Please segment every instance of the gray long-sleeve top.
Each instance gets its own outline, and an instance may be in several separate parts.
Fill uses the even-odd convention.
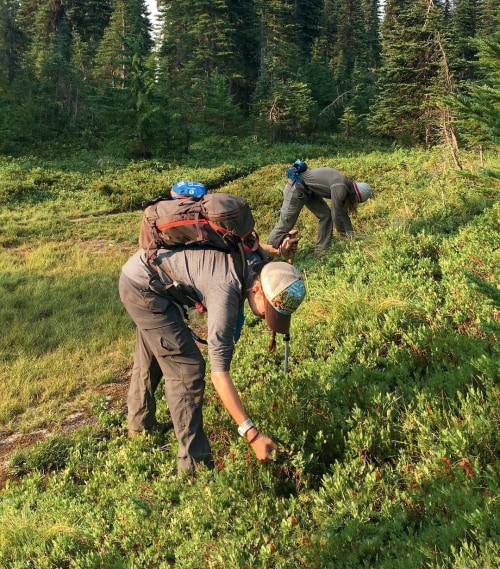
[[[344,203],[348,194],[351,190],[352,183],[350,179],[340,172],[332,168],[326,167],[309,169],[300,174],[308,188],[317,195],[324,198],[331,199],[331,209],[333,222],[337,231],[341,234],[349,234],[353,232],[353,227],[349,216],[344,208]]]
[[[199,294],[202,303],[207,311],[208,334],[207,339],[211,371],[229,371],[234,349],[234,335],[237,323],[239,308],[242,301],[241,284],[231,255],[220,251],[208,249],[183,249],[177,250],[159,249],[158,256],[159,267],[172,279],[193,286]],[[147,252],[141,248],[123,266],[122,271],[138,288],[148,290],[151,277],[155,275],[147,260]],[[259,260],[256,256],[249,259],[249,276],[251,272],[251,264]],[[152,319],[148,319],[147,327],[154,327],[154,314]]]

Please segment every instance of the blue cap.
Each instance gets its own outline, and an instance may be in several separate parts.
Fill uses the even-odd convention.
[[[192,198],[198,199],[202,196],[207,194],[207,189],[205,185],[199,182],[185,181],[181,181],[173,184],[171,191],[171,195],[173,199]]]
[[[299,174],[307,170],[307,163],[304,162],[299,159],[297,159],[294,163],[293,167],[296,168],[298,174]]]

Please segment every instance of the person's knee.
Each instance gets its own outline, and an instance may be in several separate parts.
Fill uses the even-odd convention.
[[[206,371],[206,364],[205,359],[199,353],[190,358],[189,363],[184,363],[182,366],[182,376],[184,383],[196,383],[199,379],[203,380],[203,386],[204,384],[204,379]]]

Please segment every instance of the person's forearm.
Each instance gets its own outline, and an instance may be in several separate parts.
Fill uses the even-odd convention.
[[[260,244],[260,248],[266,257],[274,257],[278,256],[287,257],[296,253],[299,239],[296,234],[299,232],[295,231],[291,231],[285,236],[278,249],[269,244]]]
[[[346,212],[341,209],[337,209],[333,217],[335,229],[342,235],[348,235],[353,233],[353,228],[352,223],[349,216]]]
[[[235,388],[230,376],[229,372],[211,372],[211,379],[215,389],[224,406],[234,420],[239,425],[245,421],[248,417],[242,403],[238,393]]]
[[[214,386],[226,409],[239,426],[248,418],[240,398],[232,382],[229,372],[211,372],[211,378]],[[245,438],[251,446],[254,453],[258,460],[268,460],[271,456],[272,452],[279,449],[273,440],[259,432],[256,426],[251,426],[245,434]]]
[[[263,251],[264,252],[264,256],[268,257],[272,257],[279,256],[280,254],[280,250],[276,248],[269,244],[261,243],[260,242],[260,247]]]

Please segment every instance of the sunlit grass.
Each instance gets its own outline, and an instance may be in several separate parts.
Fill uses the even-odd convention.
[[[11,456],[11,476],[0,498],[0,566],[11,569],[112,568],[146,567],[290,569],[334,567],[388,569],[406,567],[491,569],[500,556],[496,515],[498,488],[498,426],[500,419],[498,388],[498,307],[470,285],[469,273],[495,288],[500,284],[498,183],[477,174],[478,157],[464,154],[462,161],[471,172],[458,173],[442,150],[331,151],[315,146],[276,146],[212,162],[201,150],[185,164],[128,163],[108,158],[42,164],[34,158],[0,161],[5,176],[0,186],[0,388],[0,428],[29,432],[36,427],[55,431],[45,441]],[[309,211],[302,212],[297,225],[302,239],[294,262],[304,275],[308,295],[291,323],[289,374],[283,374],[283,341],[272,354],[267,348],[270,337],[263,323],[250,315],[236,350],[231,373],[252,417],[262,431],[279,438],[286,451],[268,464],[257,463],[208,382],[204,418],[216,459],[216,472],[201,471],[195,480],[177,477],[175,434],[124,438],[124,401],[110,402],[101,388],[117,383],[127,385],[133,359],[134,327],[119,300],[117,286],[121,266],[135,249],[141,216],[139,201],[165,192],[174,179],[199,179],[218,189],[242,194],[253,206],[260,236],[264,241],[278,216],[286,166],[299,156],[313,167],[329,165],[373,184],[376,198],[359,207],[354,240],[334,239],[329,253],[320,259],[312,253],[318,223]],[[94,425],[68,433],[57,432],[68,416],[83,409],[92,414]],[[158,410],[165,418],[169,412],[159,389]]]

